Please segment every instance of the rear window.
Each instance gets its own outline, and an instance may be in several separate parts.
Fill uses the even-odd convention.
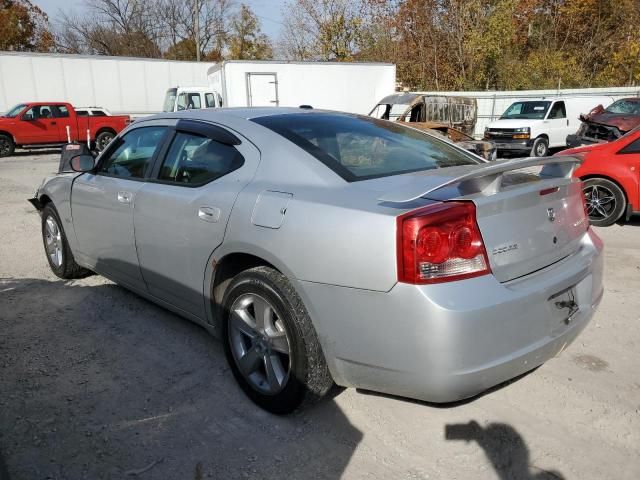
[[[481,163],[477,159],[448,143],[416,130],[393,123],[369,117],[335,114],[302,113],[261,117],[253,119],[253,121],[283,136],[309,153],[346,180],[350,182],[425,170]]]

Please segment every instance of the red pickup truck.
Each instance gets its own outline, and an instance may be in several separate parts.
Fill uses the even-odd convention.
[[[31,148],[40,148],[58,146],[74,141],[87,142],[87,129],[91,145],[101,152],[114,137],[118,133],[128,125],[131,121],[129,116],[77,116],[73,106],[68,103],[52,102],[34,102],[16,105],[0,117],[0,157],[12,155],[16,147]]]

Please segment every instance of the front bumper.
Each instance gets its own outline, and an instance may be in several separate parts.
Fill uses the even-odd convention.
[[[549,267],[526,277],[501,284],[491,275],[451,283],[417,286],[398,283],[387,293],[339,287],[308,282],[297,282],[318,334],[335,383],[434,402],[450,402],[473,396],[491,387],[531,370],[556,355],[575,339],[588,323],[601,299],[603,262],[600,242],[590,230],[584,237],[580,251]],[[574,292],[579,310],[570,317],[554,305],[553,296],[568,289]]]
[[[515,139],[505,138],[491,138],[487,140],[492,141],[499,152],[508,151],[530,151],[533,146],[534,140],[530,139],[526,140]]]
[[[573,148],[578,147],[584,145],[588,145],[601,143],[605,143],[605,141],[597,139],[576,134],[569,134],[566,139],[566,143],[568,148]]]

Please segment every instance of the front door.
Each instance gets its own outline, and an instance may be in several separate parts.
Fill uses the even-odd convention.
[[[552,105],[545,121],[546,126],[545,130],[549,131],[549,146],[554,147],[566,146],[566,139],[567,135],[574,132],[570,132],[569,122],[567,118],[565,105],[564,101],[556,101]]]
[[[277,77],[275,73],[247,73],[247,84],[248,106],[279,106],[278,92],[277,87]]]
[[[216,140],[216,131],[207,132],[207,128],[217,128],[200,123],[200,128],[190,129],[179,122],[163,161],[158,163],[154,177],[138,191],[134,212],[134,221],[138,254],[142,274],[151,294],[179,308],[200,318],[205,319],[204,280],[207,263],[214,249],[222,243],[228,219],[237,195],[253,176],[259,160],[258,150],[247,142],[237,145],[229,145]]]
[[[167,130],[166,126],[150,126],[133,129],[117,140],[101,159],[95,174],[83,174],[74,181],[71,198],[73,224],[78,244],[78,251],[84,261],[93,269],[124,284],[138,289],[146,290],[139,266],[136,251],[133,218],[133,211],[137,195],[143,185],[147,173]]]
[[[19,131],[21,135],[17,139],[18,143],[27,145],[32,144],[50,144],[59,143],[57,119],[53,118],[53,107],[49,105],[36,105],[25,112],[20,119]]]

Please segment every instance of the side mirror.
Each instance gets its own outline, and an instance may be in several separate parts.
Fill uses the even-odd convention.
[[[71,158],[70,162],[70,166],[73,171],[83,173],[92,171],[95,167],[95,160],[93,156],[89,154],[81,154]]]
[[[34,119],[33,114],[31,113],[26,113],[22,116],[22,120],[25,121],[33,121]]]

